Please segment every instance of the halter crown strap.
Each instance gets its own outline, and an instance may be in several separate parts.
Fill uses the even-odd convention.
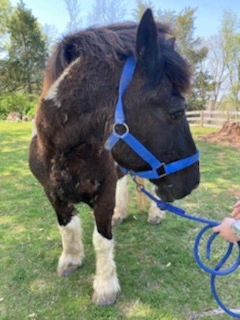
[[[105,149],[111,151],[112,149],[119,140],[123,141],[143,159],[152,169],[144,171],[136,172],[132,170],[127,170],[126,168],[120,167],[123,172],[149,179],[158,179],[166,175],[176,172],[185,168],[189,166],[199,160],[199,154],[198,150],[194,155],[168,164],[163,163],[159,160],[141,143],[129,132],[129,128],[125,121],[122,98],[125,91],[132,79],[135,69],[136,63],[134,57],[130,55],[127,59],[123,69],[120,81],[119,90],[119,94],[117,103],[115,111],[115,122],[113,126],[113,131],[109,137],[105,144]],[[121,127],[121,134],[117,132]]]
[[[125,118],[123,110],[122,98],[123,94],[128,86],[131,80],[134,73],[136,63],[134,58],[135,57],[131,56],[126,60],[126,62],[124,66],[120,81],[118,99],[115,112],[115,124],[122,124],[125,122]]]

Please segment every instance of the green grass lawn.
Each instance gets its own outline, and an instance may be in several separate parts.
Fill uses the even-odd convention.
[[[146,222],[148,212],[138,209],[132,184],[130,188],[131,203],[129,210],[129,216],[125,222],[113,229],[116,242],[116,259],[118,275],[122,290],[115,305],[108,307],[97,307],[91,304],[92,285],[95,268],[95,256],[92,243],[93,220],[87,205],[79,205],[84,231],[84,241],[86,257],[82,268],[68,278],[58,278],[56,274],[57,261],[61,251],[61,244],[55,215],[45,196],[41,187],[28,170],[28,150],[31,134],[32,123],[8,123],[1,121],[0,126],[0,280],[0,320],[46,319],[55,320],[144,319],[176,320],[211,319],[223,320],[231,318],[224,314],[207,316],[207,311],[218,308],[212,296],[209,285],[209,276],[198,268],[193,257],[193,243],[197,233],[203,225],[180,218],[169,213],[161,225],[153,226]],[[219,221],[229,213],[233,204],[240,195],[240,167],[239,150],[201,141],[200,136],[210,133],[213,129],[192,128],[197,145],[201,153],[201,186],[188,197],[175,203],[185,209],[188,213]],[[240,308],[240,278],[239,271],[227,277],[221,277],[217,282],[221,298],[231,307]],[[218,239],[213,249],[213,265],[217,263],[226,244],[223,240]]]

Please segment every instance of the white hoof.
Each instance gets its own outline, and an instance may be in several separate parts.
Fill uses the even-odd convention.
[[[62,253],[62,254],[59,259],[57,270],[58,277],[59,276],[68,276],[77,270],[82,264],[84,256],[77,257],[73,257],[69,255]]]
[[[148,220],[147,220],[149,224],[156,225],[160,224],[161,222],[165,217],[166,216],[165,211],[160,210],[159,208],[153,205],[151,205],[151,206],[148,213]]]
[[[92,301],[95,305],[99,305],[106,306],[114,304],[117,298],[118,292],[120,291],[120,287],[116,276],[113,276],[113,277],[107,280],[103,281],[103,279],[98,279],[100,280],[95,279],[93,287],[94,289],[93,298],[92,296]]]
[[[114,226],[118,224],[123,223],[121,222],[127,218],[127,214],[126,211],[124,212],[121,211],[116,208],[115,208],[113,217],[112,218],[112,226]]]

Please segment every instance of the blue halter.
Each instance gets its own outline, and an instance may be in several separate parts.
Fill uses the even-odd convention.
[[[130,173],[131,175],[149,179],[158,179],[170,174],[181,170],[191,165],[199,160],[199,150],[193,155],[183,159],[167,164],[160,161],[147,149],[130,133],[129,128],[125,121],[125,117],[123,109],[122,97],[131,80],[134,73],[136,63],[134,57],[130,56],[127,60],[123,69],[120,81],[118,101],[116,106],[115,113],[115,122],[113,126],[113,131],[108,139],[105,144],[105,148],[110,151],[111,151],[118,141],[121,140],[125,142],[129,146],[147,163],[151,166],[151,170],[137,172],[132,170],[129,170],[120,166],[119,166],[123,173]],[[116,131],[120,129],[123,133],[120,134]]]

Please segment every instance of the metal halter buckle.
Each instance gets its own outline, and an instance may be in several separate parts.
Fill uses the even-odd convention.
[[[161,163],[161,166],[157,169],[156,170],[157,174],[158,172],[159,178],[165,177],[167,174],[165,168],[165,163]]]
[[[121,137],[122,137],[128,134],[129,133],[129,129],[128,125],[124,122],[125,123],[117,123],[113,124],[113,130],[115,133],[116,134]]]

